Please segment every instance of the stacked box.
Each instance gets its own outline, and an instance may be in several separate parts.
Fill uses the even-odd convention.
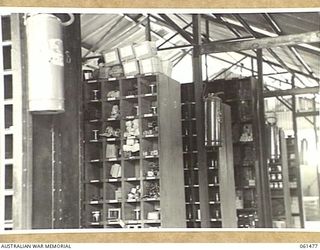
[[[146,41],[138,44],[136,44],[133,46],[135,55],[137,60],[140,60],[152,57],[157,55],[157,52],[156,43],[151,41]]]
[[[154,56],[152,57],[140,60],[139,62],[140,70],[141,74],[156,73],[162,73],[162,63],[159,57],[158,56]]]
[[[139,74],[140,73],[138,61],[136,60],[132,60],[124,62],[123,63],[123,68],[125,77],[126,76],[134,76]]]
[[[128,45],[112,50],[108,51],[103,54],[105,62],[105,66],[109,67],[107,71],[106,69],[99,78],[115,77],[119,77],[123,75],[128,76],[134,76],[140,74],[163,73],[171,78],[172,68],[172,63],[168,60],[162,60],[157,56],[157,52],[156,43],[152,41],[145,41],[140,43],[132,45]]]
[[[119,52],[121,61],[123,62],[135,59],[136,58],[134,52],[133,46],[132,45],[129,45],[119,48]]]
[[[118,51],[117,49],[113,49],[113,50],[108,51],[103,54],[104,59],[105,63],[105,66],[112,66],[121,64],[121,63]]]

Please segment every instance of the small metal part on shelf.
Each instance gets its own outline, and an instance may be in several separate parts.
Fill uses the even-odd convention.
[[[141,195],[141,189],[140,185],[136,185],[135,187],[132,187],[127,195],[127,199],[129,200],[133,200],[136,199],[134,200],[140,199]]]
[[[100,91],[101,90],[96,89],[92,90],[92,99],[90,100],[97,101],[99,100],[99,95]]]
[[[100,222],[101,212],[102,211],[92,211],[92,221],[95,222]]]
[[[158,182],[156,181],[152,181],[154,182],[146,182],[145,187],[145,193],[143,197],[144,198],[149,198],[158,199],[160,196],[160,187]]]
[[[107,93],[107,98],[119,98],[120,96],[120,91],[118,90],[112,90]]]
[[[117,119],[120,115],[120,110],[118,105],[113,105],[112,108],[110,115],[110,118],[115,118]]]
[[[112,137],[116,137],[116,138],[120,137],[121,133],[121,130],[119,128],[115,129],[111,126],[107,126],[104,133],[98,135],[109,138]]]
[[[93,135],[93,139],[91,140],[96,141],[98,140],[98,136],[99,130],[95,129],[93,131],[92,129]]]
[[[150,87],[150,92],[151,94],[155,94],[157,90],[156,87],[156,83],[152,83],[148,86]]]
[[[244,124],[242,129],[242,133],[240,138],[239,141],[242,142],[249,142],[253,141],[253,135],[252,128],[252,124]]]

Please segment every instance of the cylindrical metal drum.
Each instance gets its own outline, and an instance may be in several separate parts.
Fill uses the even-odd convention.
[[[63,27],[59,18],[49,14],[37,14],[29,17],[26,22],[27,42],[28,64],[28,82],[29,104],[29,111],[44,114],[51,114],[64,112],[64,59],[62,35],[63,35]]]
[[[209,94],[207,98],[206,97],[204,101],[205,103],[205,145],[208,146],[221,146],[221,136],[222,108],[222,103],[221,99],[213,94]]]
[[[270,159],[275,160],[280,158],[280,132],[279,128],[276,124],[276,118],[270,117],[267,119],[268,125],[269,133],[268,133],[270,137]]]

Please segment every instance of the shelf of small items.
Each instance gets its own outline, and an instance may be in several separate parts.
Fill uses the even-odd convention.
[[[219,171],[219,148],[217,147],[207,147],[207,155],[208,177],[208,185],[209,205],[210,219],[211,227],[215,228],[219,228],[222,227],[222,223],[221,202],[220,188]]]
[[[181,84],[181,116],[183,151],[184,173],[186,212],[187,228],[200,228],[201,226],[200,199],[199,201],[199,171],[197,161],[197,155],[196,128],[195,109],[194,92],[194,88],[193,84]]]
[[[101,220],[101,215],[103,208],[103,177],[102,141],[100,139],[99,134],[102,124],[101,115],[102,111],[101,106],[101,85],[99,81],[95,80],[89,80],[84,82],[84,93],[83,97],[84,101],[84,151],[85,165],[83,171],[84,173],[82,178],[84,187],[84,209],[86,212],[84,215],[85,226],[90,227],[103,227]]]
[[[256,84],[256,78],[247,78],[224,80],[217,80],[207,83],[207,92],[224,92],[221,96],[224,103],[228,104],[231,108],[232,133],[234,164],[234,172],[236,191],[236,206],[238,222],[238,227],[243,228],[260,227],[259,216],[258,212],[262,209],[258,199],[259,192],[257,180],[259,180],[259,170],[261,163],[257,152],[258,147],[256,131],[257,118],[257,108],[255,105],[256,98],[254,91],[254,87]]]
[[[233,124],[233,131],[235,172],[236,198],[236,204],[238,220],[238,228],[251,228],[257,227],[258,221],[256,199],[257,201],[256,183],[255,160],[255,146],[253,132],[253,127],[251,119],[252,117],[248,112],[249,107],[248,102],[250,101],[240,101],[237,115],[241,117],[239,122]]]
[[[87,213],[85,221],[94,221],[94,227],[124,227],[129,228],[162,227],[160,199],[160,184],[161,180],[160,167],[161,163],[160,156],[160,138],[159,103],[160,81],[166,81],[161,86],[168,84],[169,88],[164,86],[163,96],[168,96],[167,91],[172,87],[168,83],[169,78],[161,75],[147,75],[135,77],[112,78],[89,82],[99,86],[99,91],[92,91],[98,89],[92,85],[91,89],[85,89],[85,96],[90,92],[92,96],[97,95],[97,101],[90,101],[87,105],[91,105],[98,109],[96,120],[93,125],[85,127],[85,136],[92,134],[95,147],[90,151],[86,151],[85,158],[94,158],[92,164],[96,164],[99,171],[99,184],[95,182],[95,186],[99,188],[99,209],[95,209]],[[163,116],[162,123],[167,122]],[[173,218],[170,214],[165,218]],[[89,200],[89,194],[84,200]],[[165,138],[169,141],[173,138]],[[168,219],[166,223],[171,224]]]
[[[301,181],[299,165],[296,155],[295,142],[295,138],[291,136],[286,137],[287,153],[288,166],[289,178],[289,184],[291,201],[292,225],[296,228],[303,228],[304,226],[303,209],[302,198]]]

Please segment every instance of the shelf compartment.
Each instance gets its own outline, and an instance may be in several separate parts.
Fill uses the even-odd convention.
[[[156,75],[151,75],[147,76],[145,75],[144,77],[140,77],[139,80],[139,85],[140,93],[138,94],[143,95],[149,94],[156,95],[158,92],[158,84],[157,82],[158,80]]]
[[[134,158],[135,160],[133,161],[129,160],[125,160],[123,164],[124,164],[124,170],[123,168],[124,173],[124,177],[126,181],[135,181],[139,180],[140,176],[140,163],[139,159]]]

